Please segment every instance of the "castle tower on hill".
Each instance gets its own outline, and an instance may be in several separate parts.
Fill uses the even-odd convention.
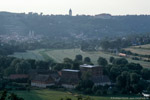
[[[72,16],[72,10],[70,8],[69,12],[69,16]]]

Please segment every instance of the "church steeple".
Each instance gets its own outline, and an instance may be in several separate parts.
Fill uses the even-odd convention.
[[[69,11],[69,16],[72,16],[72,12],[71,7]]]

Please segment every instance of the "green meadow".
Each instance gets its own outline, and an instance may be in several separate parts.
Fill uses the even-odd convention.
[[[133,46],[130,47],[125,49],[125,50],[129,50],[134,53],[145,55],[150,55],[150,44],[145,45]]]
[[[55,91],[46,89],[42,89],[40,90],[31,90],[30,92],[26,91],[13,91],[14,93],[18,95],[18,97],[21,97],[25,99],[23,100],[60,100],[62,98],[66,98],[68,97],[73,99],[71,100],[77,100],[77,96],[80,96],[77,94],[75,94],[68,92]],[[144,97],[136,96],[126,96],[128,95],[122,96],[124,95],[116,96],[92,96],[82,95],[83,98],[89,97],[93,100],[142,100],[143,98]]]
[[[51,49],[53,50],[49,49],[39,49],[41,50],[26,51],[28,52],[20,53],[16,53],[13,55],[9,55],[12,56],[20,58],[29,59],[43,60],[47,60],[52,59],[56,62],[60,62],[59,63],[63,62],[63,59],[67,57],[68,58],[75,59],[75,56],[79,54],[80,54],[84,57],[90,57],[92,61],[92,63],[97,64],[97,60],[100,56],[106,58],[109,62],[109,58],[112,56],[116,58],[120,57],[119,56],[109,53],[101,51],[85,52],[84,52],[79,49],[57,49],[55,50]],[[127,58],[129,62],[132,62],[139,63],[143,66],[147,68],[149,68],[150,66],[150,62],[146,62],[138,60],[132,60],[131,58]]]

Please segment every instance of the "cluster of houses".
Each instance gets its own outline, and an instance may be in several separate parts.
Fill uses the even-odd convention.
[[[49,70],[31,70],[29,74],[27,75],[18,74],[10,75],[9,78],[11,80],[22,79],[27,80],[31,80],[31,86],[36,87],[44,88],[55,85],[60,85],[66,88],[75,88],[78,84],[81,79],[82,74],[87,72],[90,73],[90,81],[91,79],[94,83],[94,85],[103,85],[103,86],[107,84],[107,85],[111,85],[111,83],[108,76],[105,76],[103,73],[103,68],[104,67],[95,65],[91,65],[83,64],[85,65],[80,65],[80,70],[63,69],[62,70],[58,72],[54,72]]]

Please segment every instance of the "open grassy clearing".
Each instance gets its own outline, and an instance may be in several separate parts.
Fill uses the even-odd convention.
[[[128,50],[134,53],[145,55],[150,55],[150,44],[147,44],[147,45],[133,46],[130,47],[125,49],[126,50]]]
[[[138,48],[140,49],[130,48],[126,48],[128,49],[124,49],[130,51],[133,53],[135,53],[143,55],[150,55],[150,50],[146,49],[142,49]]]
[[[138,48],[145,49],[149,49],[150,51],[150,44],[146,44],[146,45],[134,46],[132,47],[135,48],[140,49]]]
[[[146,44],[148,45],[133,46],[129,47],[130,48],[125,48],[125,50],[132,51],[130,52],[135,53],[141,55],[150,55],[150,44]],[[137,61],[135,60],[129,59],[129,61],[137,63],[139,63],[145,67],[148,67],[146,68],[150,67],[150,62],[141,61]],[[148,58],[144,57],[140,57],[144,60],[148,60]],[[133,57],[134,57],[134,56],[133,55]]]
[[[100,51],[96,52],[98,51],[94,52],[83,52],[79,49],[66,49],[62,50],[50,50],[44,51],[45,53],[53,59],[58,62],[63,62],[63,59],[67,57],[73,59],[74,59],[77,54],[80,54],[84,57],[90,57],[93,63],[96,64],[97,64],[97,60],[100,56],[106,58],[109,62],[109,58],[112,56],[116,58],[120,57],[119,56],[113,55],[109,53],[107,53]],[[149,68],[150,66],[150,62],[139,61],[137,60],[132,60],[131,58],[127,58],[129,62],[132,62],[139,63],[143,66],[147,68]]]
[[[90,57],[93,63],[96,64],[97,64],[97,60],[100,56],[105,58],[108,59],[113,55],[110,55],[110,54],[99,51],[100,52],[84,52],[79,49],[66,49],[62,50],[53,50],[45,51],[45,52],[48,56],[53,57],[51,58],[58,62],[63,62],[63,59],[67,57],[68,58],[75,59],[75,56],[79,54],[80,54],[84,57],[82,58],[86,57]],[[117,57],[116,55],[115,57]]]
[[[55,61],[60,63],[64,61],[62,60],[67,57],[73,59],[75,59],[75,56],[79,54],[80,54],[84,57],[90,57],[93,63],[96,64],[97,64],[97,60],[100,56],[106,58],[109,62],[109,58],[112,56],[116,58],[120,57],[119,56],[111,54],[112,53],[106,53],[101,51],[91,52],[84,52],[79,49],[67,49],[51,50],[45,49],[42,49],[38,50],[28,51],[24,53],[16,53],[13,55],[12,56],[20,58],[29,59],[43,60],[47,60],[52,59]],[[132,60],[131,58],[127,58],[129,62],[132,62],[139,63],[144,67],[149,68],[150,66],[150,62],[146,62],[138,60]]]
[[[19,53],[17,52],[12,55],[8,55],[11,57],[15,57],[23,59],[30,59],[41,60],[45,60],[43,56],[40,54],[39,53],[40,50],[33,50],[35,51],[31,51],[23,52]]]
[[[44,90],[33,90],[29,92],[27,91],[12,91],[15,93],[20,97],[24,98],[26,100],[60,100],[60,98],[64,98],[68,97],[73,99],[71,100],[77,100],[77,97],[75,97],[79,94],[74,94],[67,92],[54,91],[52,90],[42,89]],[[118,96],[114,95],[116,96],[90,96],[90,98],[94,99],[92,100],[123,100],[120,99],[114,99],[116,98],[112,99],[112,97],[122,98],[126,98],[124,97],[129,98],[127,99],[123,99],[124,100],[126,100],[130,99],[130,100],[143,100],[138,98],[141,98],[137,96]],[[87,97],[88,96],[82,95],[83,97]],[[133,99],[130,98],[135,98]]]

